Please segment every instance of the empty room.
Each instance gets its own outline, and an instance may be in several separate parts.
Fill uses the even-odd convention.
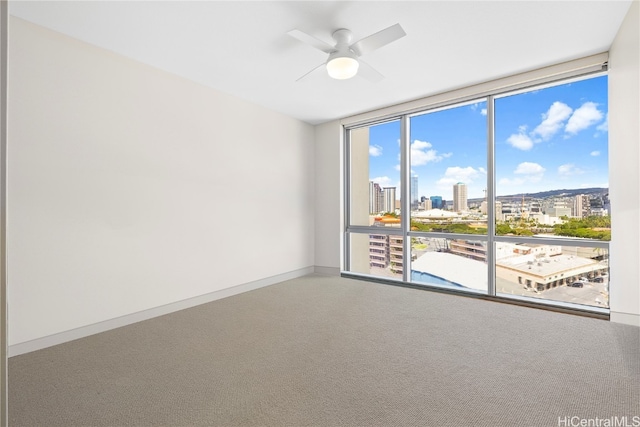
[[[0,425],[22,426],[640,426],[640,1],[6,1],[0,2],[0,165],[1,326]]]

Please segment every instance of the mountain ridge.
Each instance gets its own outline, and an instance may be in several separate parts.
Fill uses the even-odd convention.
[[[551,197],[557,197],[561,196],[568,197],[573,197],[580,194],[594,195],[597,194],[604,195],[609,193],[609,189],[602,187],[592,187],[588,188],[566,189],[551,190],[533,193],[519,193],[507,195],[496,196],[496,200],[501,201],[505,200],[520,199],[524,196],[525,198],[540,199]],[[485,200],[482,198],[478,198],[474,199],[469,199],[468,202],[479,202]]]

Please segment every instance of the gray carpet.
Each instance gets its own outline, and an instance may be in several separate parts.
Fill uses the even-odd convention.
[[[467,298],[334,277],[307,276],[36,352],[9,359],[9,420],[11,426],[369,426],[559,426],[559,419],[595,419],[640,416],[640,329],[611,322]]]

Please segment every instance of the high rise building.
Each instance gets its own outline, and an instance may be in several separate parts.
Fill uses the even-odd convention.
[[[390,269],[391,272],[399,275],[403,275],[403,237],[391,235],[389,238]]]
[[[461,182],[459,182],[453,186],[453,211],[457,212],[468,211],[467,200],[467,185]]]
[[[607,193],[602,196],[603,206],[603,208],[609,212],[611,211],[611,207],[610,203],[609,194]]]
[[[383,211],[388,212],[395,212],[396,198],[396,187],[383,187]]]
[[[381,268],[386,268],[389,264],[390,255],[389,252],[389,235],[370,235],[369,238],[370,263],[370,267]]]
[[[411,177],[410,196],[411,206],[411,210],[417,210],[419,206],[420,202],[418,194],[418,177],[419,176],[415,175]]]
[[[369,214],[377,214],[384,210],[384,206],[383,191],[379,184],[371,181],[369,183]]]
[[[589,204],[589,212],[583,216],[608,216],[608,211],[604,208],[605,204],[604,198],[600,195],[590,197],[588,202]]]
[[[432,209],[443,209],[444,206],[442,197],[440,196],[430,196],[431,203],[432,205]]]
[[[550,216],[559,218],[563,216],[567,216],[567,217],[571,216],[572,212],[572,207],[568,206],[567,202],[562,199],[555,199],[554,203],[552,208],[546,210],[546,213]]]
[[[541,214],[543,211],[541,203],[539,200],[531,200],[528,205],[528,209],[531,214]]]
[[[589,196],[583,194],[579,194],[574,197],[573,206],[573,217],[581,218],[589,216],[591,211],[591,206]]]
[[[401,278],[403,273],[403,236],[380,235],[372,234],[369,237],[369,257],[370,267],[379,269],[375,274],[399,278]],[[387,218],[376,218],[374,225],[384,227],[395,227],[400,226],[401,219],[397,218]],[[379,270],[386,269],[386,273]]]
[[[604,204],[601,196],[597,195],[595,196],[589,197],[589,206],[592,208],[603,208]]]

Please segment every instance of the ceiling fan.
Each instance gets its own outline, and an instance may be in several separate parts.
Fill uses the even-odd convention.
[[[296,80],[299,81],[321,67],[326,65],[329,76],[335,79],[349,79],[357,74],[373,82],[381,81],[385,77],[364,61],[360,57],[405,36],[405,32],[399,24],[396,24],[352,43],[352,32],[347,29],[339,29],[333,32],[332,36],[335,41],[335,47],[298,29],[291,30],[287,34],[324,52],[329,55],[325,62],[317,66]]]

